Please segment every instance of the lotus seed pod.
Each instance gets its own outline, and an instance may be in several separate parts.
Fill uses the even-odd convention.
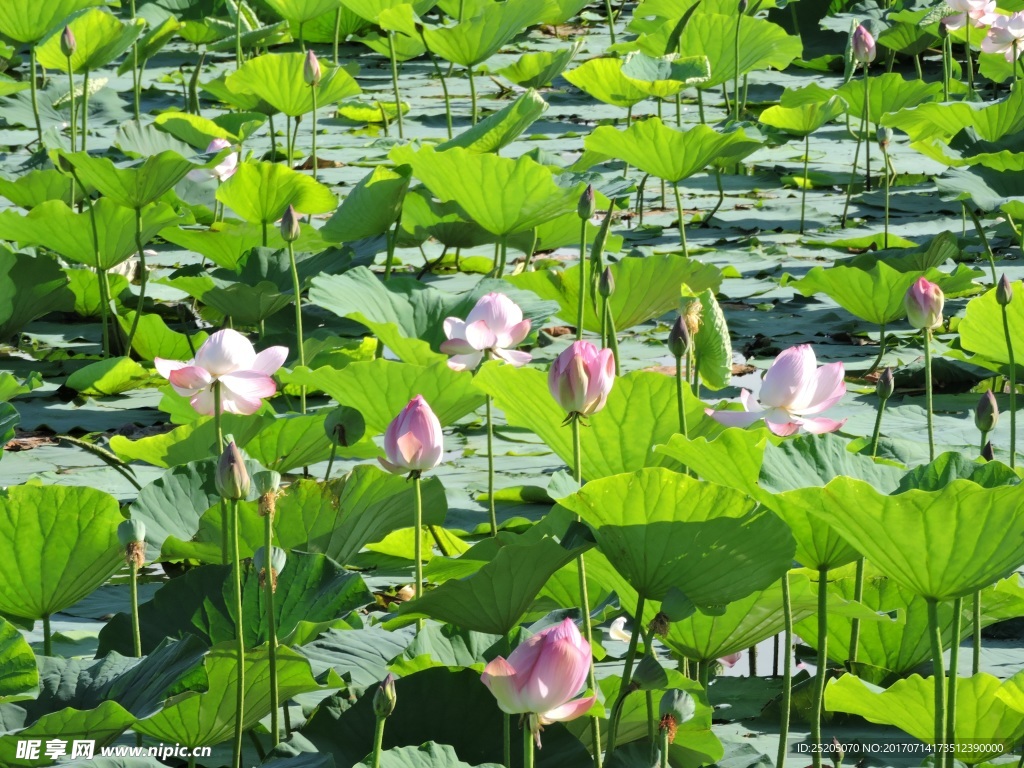
[[[260,496],[277,492],[280,488],[281,476],[279,472],[272,470],[263,470],[253,474],[252,479],[257,492]]]
[[[894,391],[894,375],[891,367],[886,367],[882,372],[879,377],[876,384],[876,394],[879,399],[884,402],[890,398]]]
[[[598,287],[599,294],[604,298],[609,298],[615,293],[615,282],[614,277],[609,267],[606,267],[602,273],[599,280]]]
[[[999,411],[996,399],[992,391],[989,390],[984,393],[980,399],[975,412],[975,424],[978,430],[983,433],[987,433],[993,430],[997,426],[999,415]]]
[[[666,613],[659,611],[651,621],[648,627],[649,632],[661,637],[667,637],[670,627],[670,618]]]
[[[587,220],[593,217],[595,213],[595,197],[592,185],[588,185],[582,194],[578,203],[577,212],[580,219]]]
[[[891,128],[887,126],[879,126],[877,133],[877,140],[881,149],[886,152],[893,138],[893,132]]]
[[[65,26],[60,39],[60,49],[64,56],[68,58],[72,57],[77,49],[77,42],[74,34],[69,26]]]
[[[348,406],[339,406],[326,417],[324,427],[329,439],[340,447],[348,447],[359,441],[365,435],[365,421],[360,411]]]
[[[220,457],[215,478],[215,485],[218,492],[225,500],[242,500],[248,496],[250,489],[250,478],[240,451],[232,438],[227,444]]]
[[[285,567],[287,560],[287,554],[284,549],[277,547],[272,547],[270,568],[271,586],[272,592],[276,592],[278,577]],[[253,559],[253,566],[259,576],[259,583],[261,587],[265,586],[267,574],[266,559],[266,551],[265,547],[260,547],[254,552]]]
[[[145,561],[145,535],[146,531],[144,522],[136,519],[128,519],[119,524],[117,532],[119,542],[125,551],[126,562],[130,565],[134,563],[136,568],[141,568]]]
[[[667,733],[669,744],[673,743],[678,726],[690,721],[696,715],[696,706],[692,697],[688,692],[678,689],[671,689],[662,696],[659,707],[659,729]]]
[[[289,205],[280,222],[280,233],[284,241],[288,243],[292,243],[298,240],[301,234],[299,217],[292,205]]]
[[[373,697],[373,707],[375,715],[379,719],[387,718],[392,714],[396,706],[397,700],[395,685],[395,676],[390,672],[379,685]]]
[[[1013,299],[1013,291],[1012,284],[1004,273],[997,284],[996,295],[996,301],[1002,306],[1006,306],[1010,304]]]
[[[304,63],[304,80],[307,85],[315,87],[319,85],[322,75],[321,66],[314,52],[311,48],[307,53]]]
[[[669,333],[668,340],[668,347],[672,355],[677,359],[681,359],[687,354],[691,341],[691,337],[684,318],[681,314],[676,320]]]

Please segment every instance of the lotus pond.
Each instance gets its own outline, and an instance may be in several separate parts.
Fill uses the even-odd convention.
[[[0,532],[0,766],[375,768],[612,768],[1007,764],[1024,760],[1024,521],[1015,414],[1024,332],[1024,272],[1018,264],[1024,221],[1024,85],[1019,83],[1024,24],[1019,2],[623,0],[0,0]]]

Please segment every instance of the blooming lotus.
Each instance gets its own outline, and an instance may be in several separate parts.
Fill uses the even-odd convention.
[[[227,181],[237,170],[240,155],[236,152],[228,155],[217,165],[211,169],[198,169],[190,172],[187,176],[194,181],[202,181],[208,178],[214,178],[221,182]],[[231,146],[230,142],[222,138],[216,138],[211,141],[206,150],[207,153],[218,152]]]
[[[614,383],[615,369],[613,354],[610,349],[599,349],[588,341],[576,341],[560,353],[550,368],[548,380],[549,390],[554,398],[569,415],[588,416],[602,409]]]
[[[1024,12],[1018,12],[1008,16],[998,15],[981,44],[982,51],[989,53],[1003,53],[1007,62],[1012,62],[1024,52]]]
[[[708,415],[725,425],[745,427],[763,419],[772,432],[780,436],[792,435],[802,429],[815,434],[831,432],[840,428],[846,421],[835,421],[824,417],[808,418],[822,412],[842,399],[846,391],[843,364],[839,362],[817,367],[816,358],[810,345],[804,344],[789,348],[777,356],[764,376],[758,399],[754,400],[750,391],[742,390],[740,400],[746,411],[707,411]]]
[[[560,623],[541,631],[520,644],[507,659],[498,656],[485,667],[481,679],[495,697],[501,710],[509,714],[527,714],[539,747],[541,726],[558,721],[569,721],[585,713],[595,701],[595,696],[575,698],[581,691],[587,678],[591,659],[591,645],[584,639],[571,619],[565,619]]]
[[[204,415],[213,415],[217,407],[214,393],[218,388],[220,393],[219,407],[223,412],[249,415],[260,409],[263,399],[275,394],[277,387],[271,376],[281,367],[287,358],[288,348],[283,346],[271,347],[257,354],[252,344],[241,334],[229,328],[214,333],[203,343],[192,360],[186,362],[155,358],[154,363],[158,372],[167,379],[178,394],[190,398],[190,403],[197,412]]]
[[[904,304],[909,322],[912,327],[919,329],[932,329],[942,324],[943,319],[942,314],[944,306],[944,294],[939,286],[922,277],[907,289],[904,299]]]
[[[957,30],[964,26],[969,20],[972,27],[977,28],[991,24],[996,20],[996,0],[947,0],[947,5],[958,13],[944,18],[943,22],[949,30]]]
[[[418,473],[432,469],[439,464],[443,453],[443,435],[439,420],[425,400],[421,395],[417,395],[408,404],[392,421],[385,432],[384,445],[387,459],[378,459],[384,468],[395,474]]]
[[[449,367],[457,371],[476,369],[485,353],[504,360],[516,366],[521,366],[530,361],[531,354],[512,349],[524,340],[531,328],[531,320],[524,320],[521,308],[504,294],[492,292],[481,297],[464,321],[456,317],[447,317],[443,323],[447,340],[440,345],[441,352],[452,355],[448,362]]]

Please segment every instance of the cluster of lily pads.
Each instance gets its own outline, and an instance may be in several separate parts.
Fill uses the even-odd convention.
[[[858,726],[869,741],[931,744],[934,764],[981,764],[1022,750],[1024,671],[990,672],[984,628],[1024,614],[1022,494],[1016,449],[1017,341],[1024,337],[1024,303],[1012,260],[1022,243],[1022,17],[983,0],[877,7],[721,0],[654,0],[589,7],[580,0],[0,0],[0,133],[10,150],[0,178],[0,342],[11,370],[0,373],[0,437],[30,458],[51,448],[105,468],[88,475],[37,472],[0,494],[0,765],[152,766],[157,757],[70,756],[60,745],[83,736],[97,745],[212,747],[170,765],[293,768],[590,766],[616,768],[843,761],[829,744]],[[137,397],[145,404],[144,428],[107,414],[102,429],[47,429],[58,409],[116,408]],[[830,314],[811,334],[769,308],[787,291],[786,312],[822,305]],[[94,634],[54,629],[69,616],[98,620]],[[730,262],[740,241],[758,261],[749,275]],[[813,266],[800,248],[828,249],[835,263]],[[547,147],[555,112],[574,129]],[[925,205],[927,230],[907,221]]]

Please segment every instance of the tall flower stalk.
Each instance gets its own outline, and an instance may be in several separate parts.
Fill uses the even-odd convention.
[[[894,392],[894,375],[891,368],[886,367],[880,375],[876,384],[876,395],[878,399],[878,404],[872,439],[872,458],[874,459],[877,455],[883,417],[887,402]]]
[[[929,461],[934,461],[935,456],[933,414],[933,391],[931,351],[932,330],[943,323],[942,313],[944,302],[944,295],[939,287],[922,276],[908,290],[903,300],[911,326],[923,331],[926,389],[926,403],[929,450]]]
[[[586,249],[587,245],[587,223],[594,214],[595,210],[595,197],[592,185],[588,185],[582,194],[578,203],[577,210],[581,223],[579,258],[579,274],[576,340],[582,340],[588,273],[588,265]]]
[[[304,341],[302,318],[302,310],[301,285],[294,248],[294,242],[300,237],[300,227],[298,214],[293,207],[289,205],[281,222],[281,235],[287,244],[292,279],[295,305],[296,345],[298,356],[298,366],[305,366]],[[306,414],[306,388],[304,384],[300,389],[300,409],[302,414]]]
[[[784,626],[784,636],[783,640],[784,652],[780,731],[776,768],[784,768],[786,755],[788,750],[788,738],[791,710],[792,684],[793,626],[793,618],[790,589],[789,575],[788,571],[782,576],[782,595]]]
[[[304,63],[304,80],[311,90],[312,104],[312,115],[311,132],[312,148],[311,153],[312,175],[315,180],[318,168],[317,149],[317,103],[318,89],[322,76],[321,66],[313,50],[308,49]]]
[[[375,693],[372,701],[375,718],[375,726],[374,743],[371,760],[371,768],[380,768],[380,759],[383,743],[384,730],[387,718],[393,713],[397,702],[395,687],[395,677],[390,672],[379,685]]]
[[[684,358],[688,359],[691,345],[691,338],[683,315],[679,315],[671,328],[668,338],[668,347],[675,360],[676,396],[679,431],[684,437],[688,437],[688,429],[683,390],[687,384],[683,368],[683,362]]]
[[[1004,273],[999,282],[996,291],[996,298],[1001,310],[1004,337],[1007,347],[1009,366],[1009,398],[1010,420],[1010,468],[1016,468],[1016,407],[1017,385],[1015,358],[1012,335],[1010,331],[1007,306],[1012,302],[1014,295],[1012,285]]]
[[[142,655],[140,625],[139,620],[138,579],[139,573],[145,562],[146,547],[145,542],[145,525],[143,521],[135,519],[129,519],[120,524],[117,531],[119,541],[125,552],[125,559],[130,571],[130,585],[133,649],[134,656],[139,659]]]
[[[269,470],[256,473],[253,478],[259,498],[258,505],[259,515],[264,518],[264,546],[256,553],[262,557],[254,558],[254,566],[264,590],[264,602],[268,631],[268,644],[270,671],[271,735],[272,746],[276,746],[280,739],[279,713],[280,707],[277,660],[277,648],[278,644],[274,595],[277,585],[277,578],[285,564],[285,551],[273,546],[273,530],[277,499],[281,478],[278,472]]]

